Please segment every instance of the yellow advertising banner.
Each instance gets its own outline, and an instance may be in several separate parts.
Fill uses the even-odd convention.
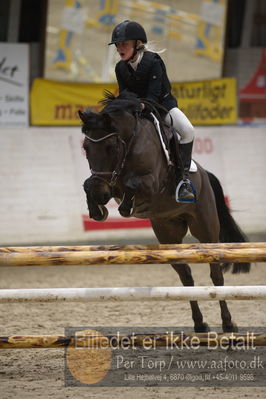
[[[69,126],[80,125],[77,111],[88,108],[97,113],[101,108],[99,102],[103,97],[104,89],[108,90],[116,94],[118,90],[117,85],[113,84],[97,84],[67,83],[47,80],[39,78],[35,80],[31,91],[31,125]],[[172,83],[173,93],[178,100],[179,107],[187,116],[194,125],[234,124],[237,119],[237,103],[236,84],[235,79],[231,78],[222,79],[185,83]]]
[[[108,90],[114,93],[117,91],[117,85],[113,84],[95,84],[69,83],[47,80],[39,78],[35,79],[31,91],[31,125],[42,125],[61,126],[80,125],[80,121],[77,110],[84,110],[88,108],[95,112],[99,111],[101,107],[98,102],[103,98],[104,90]]]
[[[209,80],[196,82],[182,83],[172,83],[174,97],[175,96],[178,100],[178,105],[188,118],[194,125],[205,125],[228,124],[234,124],[237,120],[237,97],[236,80],[233,78],[221,78],[223,79]]]

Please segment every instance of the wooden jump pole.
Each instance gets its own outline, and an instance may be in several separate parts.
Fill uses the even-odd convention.
[[[179,244],[161,244],[143,245],[139,244],[127,245],[92,245],[70,246],[32,246],[0,247],[0,255],[15,252],[23,253],[34,252],[73,252],[108,251],[134,251],[165,250],[180,250],[185,249],[190,250],[205,249],[209,250],[218,248],[219,249],[226,249],[259,248],[266,248],[266,242],[244,242],[242,243],[201,243]]]
[[[191,287],[127,287],[93,288],[54,288],[32,289],[4,289],[0,290],[0,303],[37,302],[82,302],[139,301],[179,301],[202,300],[206,301],[215,300],[266,300],[266,285],[258,286],[213,286]]]
[[[199,340],[199,346],[219,346],[229,343],[233,345],[241,344],[254,347],[261,346],[266,346],[266,334],[249,332],[245,333],[218,333],[214,332],[204,333],[191,333],[181,332],[183,333],[163,334],[158,333],[152,334],[136,334],[132,340],[132,335],[96,336],[86,334],[68,337],[63,335],[22,335],[0,336],[0,349],[56,348],[68,347],[75,348],[82,348],[86,349],[98,347],[107,347],[115,338],[117,343],[125,342],[130,346],[142,347],[149,342],[156,341],[156,347],[162,347],[174,345],[182,345],[185,341],[188,346],[192,339],[195,341],[196,336]]]
[[[241,247],[229,248],[223,247],[206,248],[199,246],[194,249],[180,249],[178,246],[177,249],[147,250],[115,250],[93,251],[63,251],[51,252],[47,251],[39,252],[34,251],[22,252],[18,252],[2,251],[0,255],[0,266],[49,266],[88,265],[141,264],[198,263],[247,262],[266,262],[266,247]]]

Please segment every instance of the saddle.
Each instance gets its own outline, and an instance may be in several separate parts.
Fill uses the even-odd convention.
[[[179,141],[178,136],[175,129],[171,125],[170,127],[165,123],[164,118],[168,111],[162,106],[154,102],[144,99],[140,99],[145,105],[145,110],[141,113],[140,117],[150,120],[154,124],[160,140],[162,147],[164,153],[169,166],[174,166],[178,167],[178,164],[180,164],[180,161],[178,157],[179,151],[178,152]],[[191,160],[190,172],[197,172],[197,166],[193,160]]]

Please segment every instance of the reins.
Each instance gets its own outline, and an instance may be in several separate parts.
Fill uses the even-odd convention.
[[[150,112],[152,112],[156,117],[159,121],[161,124],[162,122],[162,117],[160,113],[160,111],[166,115],[169,112],[165,107],[158,103],[154,101],[149,99],[149,100],[145,98],[141,98],[140,101],[145,104],[145,106],[149,108]],[[173,122],[172,117],[170,114],[171,126],[173,126]]]

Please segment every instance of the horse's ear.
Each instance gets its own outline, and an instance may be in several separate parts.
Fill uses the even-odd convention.
[[[85,113],[79,110],[78,109],[78,113],[79,117],[84,124],[86,121]]]

